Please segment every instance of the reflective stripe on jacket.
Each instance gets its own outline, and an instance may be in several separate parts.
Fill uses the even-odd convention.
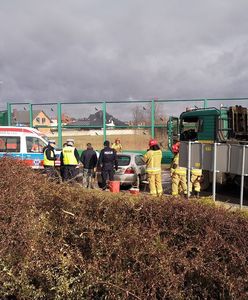
[[[51,151],[49,148],[45,148],[44,153],[44,166],[53,166],[55,165],[54,158],[53,160],[49,159],[48,159],[47,155],[47,151],[50,151],[50,157],[53,158],[55,157],[54,152],[55,151]]]
[[[183,167],[180,167],[179,164],[179,153],[175,155],[171,164],[171,169],[170,167],[171,174],[186,175],[187,169]]]
[[[162,155],[162,151],[160,150],[148,150],[146,154],[144,156],[144,160],[146,164],[146,172],[149,173],[157,173],[161,172],[161,167]]]
[[[62,151],[63,155],[63,164],[66,165],[77,165],[78,163],[78,162],[74,154],[75,148],[76,147],[67,146],[65,147],[64,147]]]

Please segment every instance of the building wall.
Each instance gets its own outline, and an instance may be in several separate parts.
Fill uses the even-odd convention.
[[[51,126],[51,120],[44,114],[45,113],[41,111],[34,119],[33,121],[33,125],[34,127],[37,126],[41,125],[44,126]],[[48,133],[50,132],[50,128],[39,128],[39,132],[40,131],[44,133]]]

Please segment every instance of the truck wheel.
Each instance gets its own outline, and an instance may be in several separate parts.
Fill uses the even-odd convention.
[[[210,178],[209,171],[203,170],[202,173],[201,189],[203,191],[208,189],[210,185]]]

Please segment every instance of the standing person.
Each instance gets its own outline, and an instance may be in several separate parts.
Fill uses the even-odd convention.
[[[77,167],[80,160],[80,158],[77,150],[74,146],[74,140],[72,139],[68,139],[66,143],[67,144],[62,150],[60,157],[61,165],[63,166],[64,180],[66,181],[71,179],[75,177],[76,175],[76,167]]]
[[[122,146],[119,138],[118,138],[114,141],[116,142],[112,144],[112,148],[116,150],[117,154],[118,153],[122,152]]]
[[[182,167],[179,166],[179,155],[180,143],[178,142],[172,146],[172,152],[174,153],[174,157],[172,162],[171,164],[170,173],[171,171],[172,187],[172,194],[173,196],[177,196],[181,190],[186,198],[187,194],[187,183],[186,176],[187,172],[186,168]]]
[[[202,169],[194,169],[194,167],[191,171],[190,189],[190,192],[195,192],[195,196],[198,198],[199,198],[201,189],[201,181],[202,173]]]
[[[155,139],[151,139],[149,143],[149,148],[147,152],[144,156],[144,160],[146,164],[146,171],[148,175],[149,186],[150,190],[150,194],[154,196],[161,196],[163,193],[162,185],[161,172],[162,152],[159,146],[157,141]]]
[[[55,165],[56,157],[54,147],[55,149],[55,140],[50,140],[49,139],[48,144],[43,150],[44,158],[44,167],[46,174],[50,177],[54,177],[56,176]]]
[[[105,190],[106,190],[107,186],[107,179],[109,179],[111,181],[113,181],[114,177],[114,167],[116,171],[118,168],[118,163],[117,159],[116,150],[112,148],[110,148],[110,143],[109,141],[105,141],[104,144],[104,149],[101,150],[99,158],[99,162],[98,162],[101,168],[102,182],[102,189]]]
[[[83,165],[84,170],[83,171],[83,177],[86,178],[86,187],[89,188],[94,188],[93,183],[93,178],[96,170],[97,160],[97,155],[93,148],[91,143],[87,143],[87,148],[86,150],[82,152],[81,157],[80,159]]]
[[[63,160],[60,159],[60,174],[63,182],[65,180],[64,175],[64,169]],[[66,141],[63,145],[62,149],[67,146],[67,145]]]

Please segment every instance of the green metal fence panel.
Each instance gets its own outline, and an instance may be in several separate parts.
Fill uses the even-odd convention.
[[[75,141],[81,148],[85,147],[86,143],[92,141],[95,148],[101,148],[104,140],[109,139],[112,143],[117,137],[123,140],[125,150],[139,151],[144,151],[148,146],[149,139],[153,137],[157,139],[163,151],[167,149],[168,142],[167,137],[167,122],[170,115],[174,115],[179,116],[179,110],[183,111],[188,107],[201,107],[206,108],[217,102],[235,104],[239,101],[248,105],[248,98],[235,98],[209,99],[205,98],[191,99],[157,99],[156,98],[139,100],[131,99],[127,101],[123,100],[105,101],[90,101],[37,103],[13,103],[9,102],[7,105],[7,125],[21,124],[21,122],[13,122],[13,110],[19,107],[22,109],[29,110],[29,119],[26,126],[31,126],[48,132],[52,138],[56,138],[61,149],[64,140],[69,137],[75,137]],[[49,125],[39,124],[35,121],[35,114],[38,108],[43,108],[45,113],[50,114],[52,109],[48,109],[53,105],[56,111],[56,122]],[[63,118],[69,110],[73,117],[74,111],[77,115],[81,115],[81,123],[72,121],[68,123]],[[124,121],[111,127],[109,123],[109,116],[115,116],[117,114],[116,118]],[[88,116],[94,117],[95,113],[97,117],[101,116],[96,124],[87,123]],[[135,120],[135,112],[142,114],[141,120]],[[77,117],[72,119],[80,119]]]

